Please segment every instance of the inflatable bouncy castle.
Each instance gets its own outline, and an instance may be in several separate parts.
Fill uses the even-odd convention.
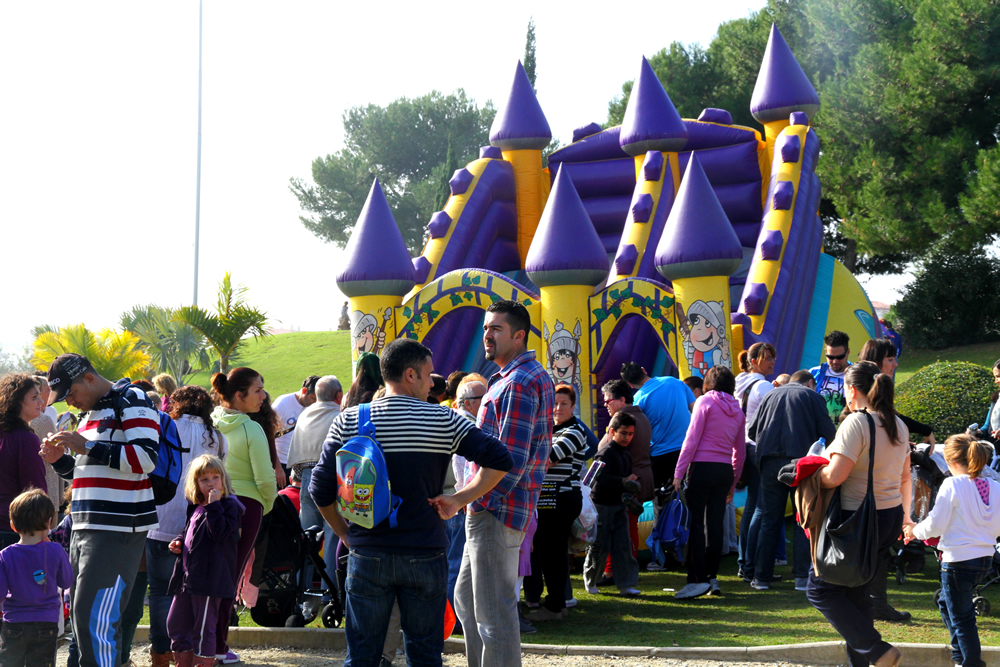
[[[603,129],[595,122],[574,131],[572,143],[553,153],[543,169],[542,150],[552,141],[549,125],[520,63],[505,105],[497,115],[479,159],[456,171],[450,180],[451,199],[428,222],[429,239],[419,257],[411,259],[377,179],[351,237],[337,284],[350,299],[353,353],[378,352],[389,340],[406,335],[432,348],[436,373],[473,369],[489,377],[496,367],[485,359],[481,331],[485,309],[495,300],[512,299],[524,304],[533,320],[528,342],[555,381],[576,386],[580,416],[593,427],[606,420],[598,388],[619,374],[622,362],[637,361],[652,375],[700,376],[718,363],[733,367],[739,351],[758,341],[769,341],[779,350],[775,374],[814,366],[822,360],[824,335],[834,329],[848,332],[855,350],[879,332],[874,309],[856,278],[822,248],[823,227],[818,212],[821,185],[815,171],[821,144],[808,119],[819,109],[819,97],[776,27],[772,28],[750,107],[765,132],[733,124],[729,111],[708,107],[695,119],[682,119],[644,58],[621,126]]]

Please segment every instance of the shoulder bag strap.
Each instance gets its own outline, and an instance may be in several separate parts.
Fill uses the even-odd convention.
[[[868,489],[867,493],[873,493],[873,474],[875,462],[875,446],[877,433],[875,423],[873,417],[869,414],[867,410],[863,410],[869,425],[870,440],[869,447],[869,460],[868,483]]]

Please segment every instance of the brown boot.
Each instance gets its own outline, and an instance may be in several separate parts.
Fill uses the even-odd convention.
[[[173,657],[176,667],[193,667],[195,654],[193,650],[189,650],[182,652],[173,652]]]
[[[157,653],[151,650],[150,653],[152,667],[169,667],[173,659],[173,655],[170,651],[163,653]]]
[[[212,667],[216,664],[216,659],[214,655],[206,657],[195,655],[194,656],[192,667]]]

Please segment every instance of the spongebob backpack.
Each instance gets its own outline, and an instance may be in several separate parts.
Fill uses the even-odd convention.
[[[398,512],[402,499],[392,494],[384,455],[381,445],[375,438],[375,428],[371,420],[370,403],[358,406],[358,435],[349,439],[336,453],[336,468],[338,485],[337,510],[340,515],[355,525],[370,529],[378,525],[388,517],[390,528],[396,528]]]

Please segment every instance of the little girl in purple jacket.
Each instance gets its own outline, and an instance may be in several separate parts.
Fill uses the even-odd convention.
[[[177,560],[167,593],[174,596],[167,619],[167,628],[176,667],[209,667],[215,663],[216,631],[219,610],[223,602],[235,597],[237,578],[237,551],[243,507],[233,493],[230,479],[221,460],[213,455],[203,455],[191,461],[184,487],[185,496],[189,502],[183,535],[173,540],[168,548],[181,557]]]

